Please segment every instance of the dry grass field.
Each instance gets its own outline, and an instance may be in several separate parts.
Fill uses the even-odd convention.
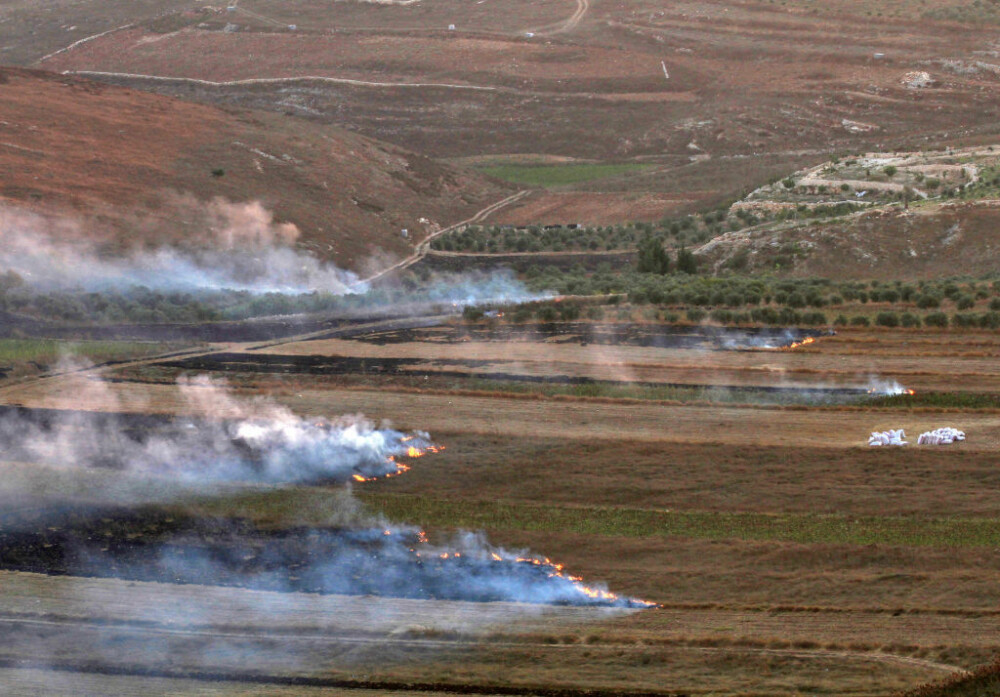
[[[406,476],[355,485],[355,496],[390,520],[420,525],[435,542],[457,529],[484,530],[493,544],[549,555],[589,581],[605,581],[614,592],[660,603],[661,608],[615,615],[592,610],[322,596],[6,573],[0,617],[11,628],[1,656],[23,660],[26,640],[56,651],[66,666],[97,660],[103,665],[127,666],[123,643],[163,674],[86,679],[119,691],[199,675],[206,695],[236,688],[209,678],[253,664],[257,680],[303,675],[320,680],[311,690],[401,689],[404,684],[459,686],[485,694],[495,687],[671,693],[883,695],[954,675],[991,661],[998,651],[998,531],[995,460],[1000,444],[1000,416],[992,409],[821,406],[771,407],[563,397],[407,387],[379,379],[349,386],[338,377],[229,373],[238,394],[268,393],[300,414],[329,416],[357,411],[406,429],[427,429],[443,451],[414,461]],[[829,384],[875,374],[955,395],[993,390],[995,337],[988,332],[851,330],[794,350],[707,351],[531,342],[447,341],[448,327],[415,331],[409,341],[321,340],[278,344],[259,352],[263,357],[327,355],[451,362],[466,358],[516,365],[518,370],[578,375],[625,367],[624,380],[644,370],[655,379],[731,375],[732,383],[783,384],[786,373]],[[27,406],[173,413],[192,409],[168,381],[176,373],[147,366],[118,369],[119,382],[102,383],[89,372],[13,384],[0,392],[3,401]],[[177,492],[159,503],[198,516],[246,516],[267,527],[320,523],[335,491],[324,487],[283,486],[278,488],[233,488],[195,499]],[[911,435],[946,423],[966,430],[968,441],[950,447],[865,448],[869,430],[903,426]],[[29,665],[10,664],[12,684],[29,686],[46,677]],[[23,485],[35,481],[32,466],[21,464],[4,478]],[[87,478],[72,486],[100,497],[101,479]],[[191,645],[180,651],[174,632],[195,632]],[[117,490],[157,487],[125,478]],[[61,488],[33,486],[37,495],[56,496]],[[228,638],[225,652],[209,641],[220,632]]]
[[[1000,356],[1000,339],[992,332],[957,333],[907,330],[861,331],[843,328],[837,335],[821,338],[815,343],[792,350],[768,349],[739,351],[684,349],[667,350],[649,347],[543,341],[529,342],[449,340],[447,331],[431,329],[418,332],[416,341],[402,343],[336,339],[284,344],[261,350],[272,355],[414,359],[414,371],[460,370],[475,371],[500,370],[516,374],[547,376],[570,376],[629,382],[785,387],[807,389],[811,387],[854,387],[864,389],[875,379],[898,380],[908,388],[918,390],[991,392],[1000,388],[1000,373],[996,359]],[[455,365],[460,360],[485,362],[472,368]]]
[[[756,348],[686,324],[650,339],[668,307],[629,305],[622,293],[576,313],[637,325],[633,342],[555,322],[563,334],[509,321],[427,321],[258,342],[211,344],[178,357],[141,358],[98,368],[13,370],[0,389],[0,413],[0,443],[15,442],[23,413],[73,423],[41,448],[0,450],[0,693],[15,695],[526,695],[578,697],[677,695],[886,697],[982,669],[1000,656],[1000,333],[978,329],[846,327],[798,347]],[[770,182],[785,196],[783,177],[870,151],[932,151],[997,143],[1000,4],[986,0],[799,0],[622,0],[340,0],[168,0],[15,0],[0,7],[0,57],[0,123],[1,202],[40,212],[76,216],[59,234],[102,237],[111,252],[133,241],[183,242],[200,223],[195,202],[254,199],[301,231],[300,247],[362,273],[413,253],[427,236],[462,219],[513,225],[650,221],[727,204]],[[925,278],[994,272],[996,201],[936,202],[728,233],[702,257],[702,270],[751,249],[747,270],[775,269],[774,252],[794,240],[808,249],[790,272],[832,278]],[[401,476],[216,482],[116,461],[115,447],[140,442],[144,453],[175,453],[168,435],[254,414],[263,399],[304,418],[364,414],[379,428],[426,432],[436,448],[390,457]],[[359,584],[365,595],[344,595],[301,578],[345,549],[373,563],[388,538],[407,561],[375,576],[515,563],[561,580],[542,559],[648,609],[506,602],[439,599],[423,575],[406,587]],[[90,433],[80,411],[122,416],[119,433],[85,467],[66,454]],[[918,433],[943,426],[961,428],[968,440],[945,446],[916,446]],[[263,468],[251,436],[223,431],[234,441],[218,451]],[[865,307],[838,299],[823,307],[872,319],[889,306],[865,296]],[[905,427],[910,446],[869,448],[870,432]],[[509,556],[440,555],[470,540]],[[308,546],[324,535],[341,542],[360,530],[370,534],[356,547]],[[150,415],[182,417],[160,433]],[[865,394],[897,382],[897,395]],[[177,382],[205,372],[218,382]],[[986,292],[966,309],[992,307]],[[673,337],[703,330],[687,344]]]
[[[19,209],[50,216],[51,222],[34,222],[64,240],[87,239],[117,250],[140,245],[197,244],[203,241],[213,200],[243,204],[256,200],[280,223],[293,223],[301,234],[296,241],[302,250],[356,271],[368,271],[373,258],[379,271],[387,258],[407,256],[429,232],[465,219],[512,193],[512,188],[470,172],[339,129],[268,113],[236,112],[48,73],[3,67],[0,74],[6,96],[0,108],[0,158],[8,174],[0,187],[0,202],[6,206],[5,225],[19,224]],[[399,234],[403,227],[413,232],[407,240]]]
[[[267,109],[349,128],[436,157],[524,161],[524,156],[555,157],[570,165],[613,161],[656,165],[633,176],[601,178],[567,187],[594,195],[566,199],[564,191],[538,195],[495,219],[505,222],[617,222],[625,218],[656,219],[698,202],[719,201],[719,193],[748,190],[798,167],[823,161],[828,154],[970,142],[996,134],[996,11],[990,3],[903,0],[876,8],[857,2],[779,4],[757,0],[706,0],[668,5],[640,0],[614,4],[564,1],[548,3],[496,0],[480,3],[428,0],[400,3],[243,0],[232,7],[167,6],[155,17],[141,3],[105,28],[110,32],[78,44],[81,28],[45,26],[42,44],[67,50],[27,55],[13,33],[32,11],[18,4],[4,10],[15,60],[49,70],[82,72],[102,80],[204,101]],[[903,77],[915,71],[928,71],[933,82],[919,90],[905,86]]]

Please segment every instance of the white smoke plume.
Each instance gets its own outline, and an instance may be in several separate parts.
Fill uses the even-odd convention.
[[[320,290],[338,294],[365,290],[354,274],[325,263],[293,246],[301,233],[292,223],[276,223],[271,212],[258,202],[233,203],[219,198],[206,204],[186,199],[184,203],[197,208],[192,231],[181,243],[134,247],[113,255],[103,252],[94,240],[101,235],[88,234],[83,223],[71,218],[46,217],[12,208],[0,208],[0,271],[14,271],[31,287],[41,290],[79,289],[93,291],[144,286],[158,290],[247,290],[255,292],[305,292]]]
[[[283,483],[317,481],[346,481],[358,477],[364,479],[398,473],[402,467],[394,458],[433,447],[426,432],[405,433],[386,427],[380,428],[360,415],[321,419],[305,419],[280,406],[263,400],[239,401],[229,396],[224,385],[203,376],[178,382],[185,412],[217,415],[211,418],[173,420],[159,428],[130,424],[128,415],[63,412],[39,422],[16,413],[0,419],[0,448],[17,459],[80,467],[104,467],[146,475],[166,476],[178,481]],[[100,383],[91,382],[89,404],[95,404],[95,394],[103,408],[109,405]]]
[[[908,394],[913,394],[913,390],[907,388],[894,379],[886,379],[873,377],[867,383],[866,390],[869,395],[886,396],[894,396]]]
[[[445,545],[432,546],[417,528],[394,525],[364,512],[346,490],[327,499],[333,508],[323,522],[269,533],[251,529],[235,519],[171,521],[161,542],[132,545],[127,531],[137,518],[130,506],[152,500],[113,498],[96,518],[71,513],[69,519],[3,537],[3,543],[38,551],[37,558],[57,546],[60,569],[51,569],[23,554],[13,568],[92,576],[112,575],[131,579],[236,586],[265,590],[479,601],[496,601],[632,608],[647,607],[646,603],[616,596],[602,586],[588,587],[552,562],[493,547],[480,535],[460,533]],[[349,482],[399,474],[409,469],[395,458],[416,457],[434,448],[426,432],[404,433],[357,416],[307,420],[266,399],[237,399],[221,384],[205,377],[180,382],[181,412],[199,416],[175,419],[118,413],[7,409],[0,413],[0,452],[8,459],[82,470],[116,471],[181,484],[186,488],[164,487],[163,503],[182,504],[173,496],[220,483],[283,485],[298,483]],[[99,400],[103,408],[116,406],[108,387],[98,382],[80,390],[81,401]],[[157,525],[156,512],[140,514],[144,528]]]

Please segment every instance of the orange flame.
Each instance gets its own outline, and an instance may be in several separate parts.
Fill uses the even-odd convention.
[[[783,348],[785,350],[793,350],[799,347],[815,343],[816,339],[813,337],[808,337],[798,342],[794,342],[788,346]]]
[[[411,466],[398,461],[395,456],[388,456],[385,461],[396,469],[383,475],[368,477],[358,474],[352,475],[353,480],[357,482],[368,482],[377,480],[383,478],[389,478],[397,476],[410,470]],[[412,446],[408,446],[406,456],[410,458],[418,458],[430,453],[437,453],[443,451],[445,446],[439,446],[429,445],[423,449]],[[402,440],[412,440],[413,436],[408,436]]]
[[[888,393],[884,392],[878,388],[871,388],[867,390],[867,394],[871,395],[878,394],[885,394],[888,396],[892,396],[898,393]],[[913,389],[904,389],[897,394],[903,394],[911,396],[916,394]]]

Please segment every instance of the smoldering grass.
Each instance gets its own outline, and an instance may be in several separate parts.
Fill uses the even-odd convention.
[[[807,544],[833,544],[938,547],[1000,547],[1000,519],[986,518],[953,519],[916,517],[741,513],[700,511],[671,511],[587,506],[561,507],[498,501],[439,499],[416,495],[360,492],[359,497],[374,510],[394,521],[404,521],[433,529],[463,528],[467,529],[556,532],[623,537],[681,537],[699,539],[736,539],[750,541],[780,541]]]
[[[790,405],[811,405],[840,404],[853,398],[850,394],[821,390],[800,389],[776,390],[762,390],[751,387],[705,386],[691,386],[594,383],[574,384],[539,384],[471,379],[463,382],[466,389],[516,394],[535,394],[546,397],[597,398],[621,399],[683,403],[716,403],[785,406]]]
[[[874,408],[901,408],[910,409],[920,407],[959,409],[990,410],[1000,409],[1000,394],[993,393],[945,392],[919,392],[914,395],[893,395],[870,397],[857,402]]]

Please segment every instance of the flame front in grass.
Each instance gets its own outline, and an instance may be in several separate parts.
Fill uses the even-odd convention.
[[[386,466],[383,470],[373,474],[365,473],[353,473],[352,478],[355,482],[362,483],[398,476],[410,470],[410,465],[400,462],[396,458],[401,455],[413,459],[419,458],[429,453],[437,453],[442,451],[444,447],[431,444],[422,436],[410,435],[400,439],[400,443],[411,443],[415,440],[417,444],[410,444],[405,446],[405,451],[400,453],[387,456],[384,461]]]
[[[807,337],[800,341],[791,343],[790,345],[784,348],[784,350],[793,350],[797,348],[815,343],[816,341],[815,337]]]
[[[565,566],[548,558],[517,557],[512,560],[506,560],[495,552],[490,552],[491,558],[494,562],[505,563],[526,564],[538,567],[551,579],[558,579],[569,583],[574,590],[580,594],[581,599],[586,599],[583,604],[589,604],[588,601],[600,604],[638,608],[647,608],[658,607],[656,603],[633,598],[624,598],[605,589],[584,585],[582,577],[571,575],[565,572]]]
[[[908,395],[910,396],[915,395],[915,391],[911,389],[904,388],[897,392],[885,392],[877,388],[870,388],[867,390],[867,394],[872,395],[887,395],[891,396],[902,395]]]
[[[867,387],[867,394],[872,395],[884,396],[915,395],[915,391],[904,387],[897,380],[892,380],[872,379]]]

